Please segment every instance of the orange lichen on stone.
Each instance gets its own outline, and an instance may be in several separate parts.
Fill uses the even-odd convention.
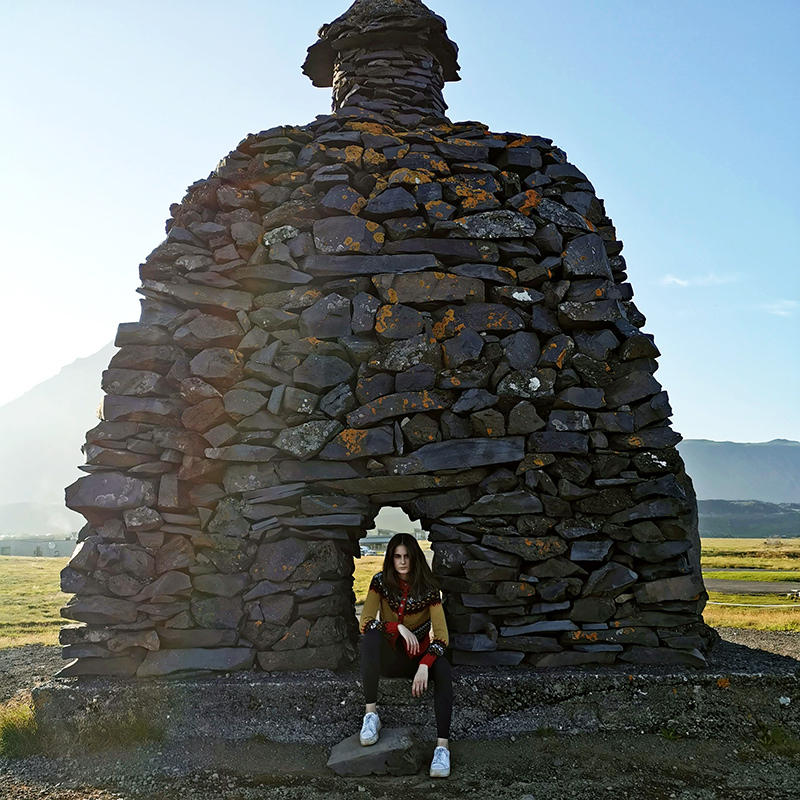
[[[523,136],[520,138],[515,140],[508,144],[507,143],[507,148],[517,148],[526,146],[532,142],[533,140],[531,136]]]
[[[360,454],[362,451],[363,444],[368,435],[368,431],[364,430],[346,429],[339,434],[338,439],[346,449],[349,455],[355,456]]]
[[[451,208],[450,204],[442,200],[433,200],[424,205],[429,217],[433,217],[435,219],[444,219],[447,217],[448,213]]]
[[[517,272],[513,269],[509,267],[499,266],[497,271],[507,274],[512,280],[516,282],[517,278]]]
[[[472,140],[459,138],[453,138],[448,141],[448,144],[453,145],[464,147],[476,147],[480,146]]]
[[[644,443],[641,437],[633,435],[627,438],[627,441],[629,445],[635,448],[640,448],[644,447]]]
[[[587,642],[594,643],[598,641],[599,637],[596,631],[585,631],[579,630],[577,631],[571,631],[567,633],[567,638],[574,642]]]
[[[494,195],[492,193],[485,190],[476,190],[463,199],[461,204],[463,210],[472,210],[477,209],[480,204],[488,202],[494,199]]]
[[[395,289],[390,287],[387,291],[387,296],[391,303],[398,303],[398,295]]]
[[[450,175],[451,171],[446,161],[439,156],[429,153],[414,153],[415,157],[427,164],[426,168],[444,175]]]
[[[442,319],[433,325],[432,331],[436,340],[441,340],[445,338],[449,335],[455,335],[466,327],[463,323],[456,325],[455,318],[455,310],[451,308],[446,311]]]
[[[352,144],[344,149],[346,163],[361,166],[363,153],[363,148]]]
[[[362,197],[351,205],[350,209],[350,213],[355,216],[359,215],[361,210],[365,207],[367,203],[366,199]],[[346,196],[342,199],[347,199]]]
[[[408,168],[401,168],[393,171],[389,176],[388,181],[389,185],[405,185],[414,186],[433,182],[435,176],[434,173],[424,169],[413,170]]]
[[[377,243],[382,244],[385,239],[385,234],[381,229],[379,224],[371,221],[366,223],[366,228],[369,232],[373,234],[373,238]]]
[[[487,330],[503,328],[507,320],[508,316],[507,311],[500,312],[490,311],[486,317],[486,326]]]
[[[385,305],[380,308],[376,314],[374,327],[377,333],[382,334],[391,328],[393,314],[391,305]]]
[[[365,167],[379,168],[384,166],[387,164],[387,160],[385,156],[377,150],[368,147],[363,154],[363,163]]]
[[[542,198],[540,194],[534,190],[531,189],[524,192],[525,196],[525,199],[521,206],[517,209],[519,213],[529,216],[534,209],[540,204]]]
[[[391,127],[375,122],[366,122],[350,121],[344,124],[345,129],[357,131],[378,135],[387,134],[392,135],[394,132]]]
[[[721,677],[717,680],[717,684],[720,689],[729,689],[731,685],[731,681],[730,678],[725,677]]]
[[[381,175],[373,174],[372,177],[376,179],[376,183],[372,191],[369,196],[370,199],[373,199],[387,189],[389,184],[387,178]]]
[[[562,347],[560,353],[556,356],[555,361],[556,366],[560,369],[563,368],[564,361],[566,357],[567,353],[566,349]],[[551,343],[546,346],[546,351],[553,351],[558,349],[559,345],[556,343]]]

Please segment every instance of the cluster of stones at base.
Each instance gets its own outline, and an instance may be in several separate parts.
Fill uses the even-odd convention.
[[[304,127],[280,127],[249,136],[172,211],[167,238],[141,266],[142,319],[119,326],[117,352],[103,376],[102,422],[85,437],[86,475],[67,489],[67,504],[88,519],[61,584],[73,597],[61,613],[78,624],[62,630],[65,657],[76,659],[61,674],[157,675],[186,670],[338,668],[353,659],[357,638],[351,578],[359,541],[382,506],[398,506],[428,529],[450,629],[454,663],[464,665],[703,664],[707,631],[700,616],[707,596],[699,576],[694,499],[679,456],[667,396],[655,378],[657,350],[635,305],[615,231],[588,179],[546,138],[491,133],[483,124],[420,119],[411,129],[367,109],[344,109]]]

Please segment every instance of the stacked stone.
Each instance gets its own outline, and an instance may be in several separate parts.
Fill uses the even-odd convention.
[[[613,662],[703,665],[707,640],[694,497],[679,454],[667,396],[655,378],[657,349],[632,298],[620,242],[591,183],[548,138],[491,132],[478,122],[451,124],[431,105],[410,126],[396,99],[363,90],[358,102],[303,127],[279,127],[249,136],[171,212],[166,240],[141,265],[142,319],[119,326],[118,351],[105,374],[102,422],[87,434],[85,476],[67,490],[67,504],[89,520],[61,584],[75,596],[61,613],[80,624],[62,631],[65,656],[78,659],[63,674],[157,675],[186,670],[337,668],[353,659],[356,637],[351,573],[359,542],[382,506],[398,506],[430,532],[456,663],[549,666]],[[406,45],[390,52],[381,36],[369,57],[351,59],[357,80],[336,83],[384,86],[386,63],[407,57]]]

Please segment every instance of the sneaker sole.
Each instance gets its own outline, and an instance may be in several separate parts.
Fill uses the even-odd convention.
[[[450,776],[450,770],[448,769],[447,771],[439,770],[430,770],[429,774],[431,778],[446,778]]]

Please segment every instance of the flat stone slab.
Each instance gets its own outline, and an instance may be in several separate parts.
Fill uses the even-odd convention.
[[[409,728],[382,728],[378,742],[370,746],[361,746],[358,732],[333,746],[327,766],[339,775],[349,777],[359,777],[369,775],[406,775],[415,774],[419,771],[421,760],[416,741]]]
[[[456,666],[453,670],[454,693],[453,740],[481,740],[534,732],[547,728],[566,733],[632,731],[658,734],[663,728],[678,727],[688,735],[714,737],[755,736],[755,720],[781,720],[780,724],[800,735],[800,661],[722,641],[711,655],[707,669],[672,666],[627,665],[533,668]],[[38,724],[50,734],[59,752],[82,748],[76,733],[92,721],[98,724],[115,721],[127,710],[138,713],[145,708],[150,722],[162,729],[167,742],[201,739],[241,741],[259,737],[270,741],[334,745],[359,729],[364,711],[362,686],[356,668],[339,673],[319,669],[295,674],[243,672],[210,676],[186,673],[163,678],[59,678],[32,689]],[[411,696],[411,680],[381,679],[377,704],[384,728],[408,728],[422,743],[436,741],[432,686],[421,700]]]

